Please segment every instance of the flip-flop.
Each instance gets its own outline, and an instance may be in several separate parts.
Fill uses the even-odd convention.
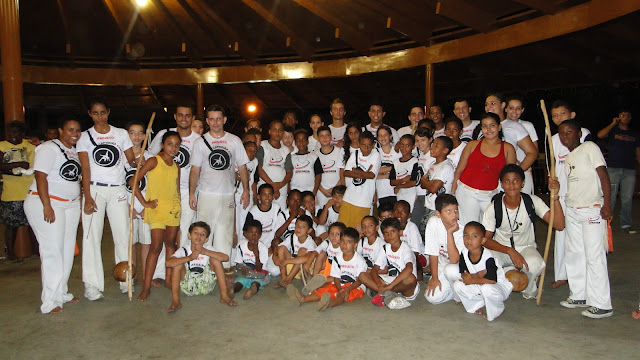
[[[314,291],[321,287],[325,284],[327,279],[324,275],[320,274],[316,274],[318,275],[313,276],[302,289],[302,294],[305,295],[309,295]]]
[[[324,293],[320,299],[318,311],[322,311],[320,312],[327,310],[330,306],[331,298],[329,293]]]

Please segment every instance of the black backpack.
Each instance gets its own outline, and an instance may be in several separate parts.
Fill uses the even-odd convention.
[[[501,226],[503,215],[502,207],[503,205],[502,199],[504,195],[504,192],[499,192],[498,194],[494,195],[492,199],[494,208],[496,222],[495,227],[497,229]],[[534,232],[535,230],[535,219],[536,217],[535,208],[533,204],[531,196],[529,194],[521,193],[528,216],[531,222],[534,226]]]

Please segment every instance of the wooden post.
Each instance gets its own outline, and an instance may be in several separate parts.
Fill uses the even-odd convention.
[[[204,114],[204,103],[203,84],[201,83],[197,83],[196,85],[197,97],[197,109],[196,114],[199,119],[204,122],[205,121]]]
[[[425,112],[428,113],[430,107],[434,105],[434,83],[433,64],[429,63],[426,66],[426,75],[425,102],[426,109]]]
[[[19,20],[19,0],[2,0],[0,3],[0,46],[1,52],[3,100],[5,125],[11,121],[16,120],[24,121],[22,72],[21,63],[20,31]]]

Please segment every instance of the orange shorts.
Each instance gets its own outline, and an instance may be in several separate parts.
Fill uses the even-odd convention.
[[[331,267],[331,262],[330,264],[327,258],[325,261],[324,268],[318,273],[328,278],[330,277]]]
[[[321,296],[325,293],[330,293],[331,299],[335,298],[338,292],[337,288],[336,288],[335,284],[329,284],[324,286],[313,292],[313,293]],[[350,292],[348,297],[347,302],[351,302],[355,300],[364,296],[364,291],[359,287]],[[343,284],[342,287],[343,288],[351,284]]]

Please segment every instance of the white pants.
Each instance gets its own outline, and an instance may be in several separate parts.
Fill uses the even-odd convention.
[[[148,223],[144,223],[144,219],[140,218],[133,218],[133,244],[138,243],[142,245],[150,245],[151,243],[150,225]],[[166,250],[163,243],[162,249],[157,262],[156,268],[153,275],[153,279],[165,279],[166,277],[165,259],[166,255]],[[144,274],[144,269],[147,264],[138,264],[136,271],[139,274]]]
[[[235,205],[236,203],[235,212],[235,218],[236,226],[235,230],[239,239],[242,235],[243,231],[242,229],[244,225],[249,211],[253,203],[253,196],[250,196],[249,203],[250,205],[245,209],[240,203],[242,193],[236,192],[235,197]]]
[[[555,281],[567,280],[567,275],[565,263],[565,247],[566,231],[564,230],[560,231],[555,229],[554,244],[554,275]],[[565,201],[564,196],[560,196],[559,200],[564,214],[566,214],[566,205]]]
[[[535,296],[538,290],[537,283],[537,279],[545,268],[545,264],[542,257],[535,247],[528,246],[530,247],[516,247],[516,249],[524,258],[528,266],[528,271],[526,266],[521,270],[528,276],[528,287],[522,292],[526,294]],[[505,269],[505,272],[515,268],[509,255],[496,251],[491,251],[494,256]]]
[[[96,212],[88,215],[82,211],[83,237],[82,266],[83,271],[82,278],[86,288],[93,288],[104,292],[104,274],[101,250],[101,244],[103,233],[105,212],[108,217],[114,243],[115,263],[128,261],[128,245],[129,215],[127,197],[125,186],[106,187],[91,185],[90,192],[96,204]],[[120,291],[127,291],[127,282],[120,282]]]
[[[565,260],[570,292],[570,298],[574,300],[586,300],[587,305],[606,310],[612,309],[606,254],[603,242],[606,226],[605,220],[600,217],[600,207],[579,208],[567,207],[565,227],[567,234],[565,252]]]
[[[498,282],[494,284],[470,285],[465,285],[460,279],[454,283],[453,289],[459,297],[465,308],[468,313],[473,313],[485,306],[487,320],[491,321],[498,317],[505,310],[504,301],[506,301],[513,287],[511,283],[507,281],[503,282]]]
[[[451,300],[460,301],[459,297],[457,295],[453,290],[453,284],[460,279],[459,264],[449,264],[445,266],[438,265],[438,279],[441,283],[441,287],[435,289],[433,295],[427,295],[425,291],[425,297],[428,302],[435,305],[447,302]]]
[[[188,189],[181,189],[181,209],[180,232],[180,237],[179,241],[178,248],[185,246],[188,240],[188,231],[191,224],[195,221],[196,215],[196,211],[192,210],[189,203],[189,193]]]
[[[51,199],[51,204],[55,214],[55,219],[53,223],[44,222],[43,205],[38,195],[27,195],[24,204],[25,214],[37,238],[39,245],[41,264],[42,284],[41,305],[40,309],[43,314],[48,313],[57,307],[63,308],[63,304],[72,300],[73,296],[68,290],[68,281],[73,264],[78,225],[80,218],[80,201],[60,201]]]
[[[455,196],[458,202],[459,208],[459,217],[460,221],[463,226],[472,221],[482,222],[482,218],[486,208],[490,205],[492,197],[497,193],[496,190],[488,191],[474,189],[467,186],[458,181],[458,185]]]
[[[224,195],[217,195],[200,192],[198,196],[197,217],[199,221],[203,221],[211,226],[211,235],[207,243],[213,245],[214,251],[220,252],[230,256],[233,242],[233,238],[235,209],[234,194]],[[223,267],[227,268],[230,266],[230,262],[223,262]]]

